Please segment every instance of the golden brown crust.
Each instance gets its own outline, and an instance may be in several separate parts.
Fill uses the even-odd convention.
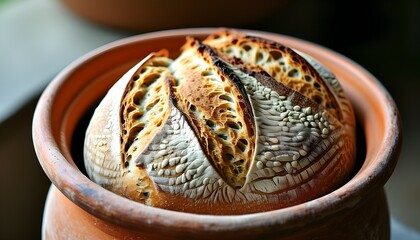
[[[167,79],[171,74],[168,68],[171,61],[168,57],[167,51],[160,51],[138,69],[131,79],[124,94],[124,97],[121,103],[121,147],[123,166],[128,165],[131,158],[141,153],[147,144],[159,129],[166,118],[169,111],[169,86],[167,83]],[[134,144],[135,141],[140,141],[136,144]]]

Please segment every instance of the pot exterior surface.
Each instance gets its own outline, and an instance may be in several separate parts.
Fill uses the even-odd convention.
[[[300,239],[389,239],[389,217],[383,186],[391,175],[397,161],[400,147],[400,119],[395,104],[390,96],[374,77],[352,61],[336,53],[317,45],[293,38],[275,34],[251,31],[248,32],[276,41],[310,55],[330,69],[338,78],[352,103],[366,140],[366,152],[361,156],[359,169],[347,183],[335,191],[309,202],[286,208],[267,212],[234,216],[214,216],[183,213],[149,207],[129,200],[105,190],[88,179],[81,171],[82,165],[77,165],[78,161],[72,152],[71,147],[77,125],[113,84],[117,80],[132,66],[151,52],[167,48],[174,57],[178,54],[186,36],[193,35],[202,38],[216,29],[183,29],[151,33],[128,38],[105,46],[86,55],[70,65],[59,74],[43,93],[34,115],[33,136],[36,153],[44,170],[53,183],[46,203],[44,220],[43,235],[45,239],[150,239],[189,238],[203,239],[228,238],[258,239],[265,238]]]
[[[164,229],[154,234],[146,234],[141,231],[125,228],[102,220],[88,213],[73,203],[56,188],[52,185],[49,192],[47,201],[45,206],[43,227],[42,234],[44,239],[158,239],[172,239],[176,238],[191,239],[293,239],[300,240],[313,239],[364,239],[368,240],[381,239],[389,239],[390,235],[390,229],[388,209],[385,193],[383,189],[381,189],[368,199],[357,205],[353,209],[326,221],[322,219],[310,225],[304,225],[289,231],[283,231],[275,226],[268,230],[262,233],[251,234],[240,231],[236,231],[226,232],[222,231],[204,235],[199,231],[186,232],[180,235],[176,234],[171,234],[170,229]]]

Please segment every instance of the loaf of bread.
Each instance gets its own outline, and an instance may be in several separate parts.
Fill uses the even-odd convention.
[[[150,206],[186,212],[205,214],[244,214],[279,209],[311,200],[333,191],[347,180],[352,173],[355,160],[355,120],[351,105],[335,76],[310,56],[295,51],[278,43],[232,30],[222,29],[202,41],[188,36],[177,59],[170,59],[166,50],[150,54],[122,77],[109,91],[95,111],[86,133],[84,155],[87,172],[91,180],[115,193]]]

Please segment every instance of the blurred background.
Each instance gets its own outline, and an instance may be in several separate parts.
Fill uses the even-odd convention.
[[[329,0],[319,1],[287,0],[258,2],[221,0],[207,1],[208,6],[198,1],[152,1],[130,0],[116,1],[112,0],[91,1],[75,0],[0,0],[0,197],[0,239],[39,239],[41,235],[42,216],[45,199],[50,183],[37,161],[32,145],[31,130],[32,116],[38,98],[42,91],[58,72],[78,57],[102,45],[124,37],[151,31],[175,28],[212,26],[217,27],[234,27],[266,31],[288,35],[303,39],[322,45],[346,56],[358,63],[372,73],[392,95],[398,106],[403,120],[403,145],[398,165],[386,188],[392,219],[392,239],[420,239],[420,145],[420,43],[420,0],[382,1],[337,1]],[[120,5],[113,6],[117,1]]]

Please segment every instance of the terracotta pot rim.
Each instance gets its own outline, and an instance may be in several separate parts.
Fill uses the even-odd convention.
[[[315,221],[341,210],[349,208],[363,200],[359,197],[382,187],[390,176],[396,164],[401,142],[401,130],[399,114],[396,105],[387,91],[373,76],[360,66],[349,59],[324,47],[295,38],[278,34],[247,30],[243,31],[258,35],[278,37],[297,42],[303,46],[309,46],[315,51],[322,52],[326,60],[333,57],[336,64],[353,72],[355,77],[362,81],[377,99],[381,109],[376,109],[385,119],[384,129],[385,133],[378,150],[371,157],[376,159],[374,163],[363,168],[363,175],[358,174],[340,188],[320,198],[291,207],[272,211],[252,214],[229,216],[202,215],[178,212],[150,207],[134,202],[112,193],[93,183],[74,165],[73,160],[63,153],[62,139],[58,139],[53,133],[52,124],[54,120],[51,113],[52,106],[59,94],[68,76],[78,69],[82,65],[101,57],[104,53],[120,46],[140,41],[149,41],[170,36],[199,35],[208,34],[216,30],[212,28],[193,28],[189,29],[168,30],[132,36],[106,45],[87,54],[75,61],[66,68],[51,82],[42,95],[34,115],[33,126],[33,136],[35,149],[42,167],[55,186],[76,204],[90,213],[102,219],[121,225],[135,227],[147,225],[157,229],[174,225],[180,229],[201,229],[205,231],[213,231],[254,228],[262,228],[275,225],[282,225],[292,227],[309,221]]]

